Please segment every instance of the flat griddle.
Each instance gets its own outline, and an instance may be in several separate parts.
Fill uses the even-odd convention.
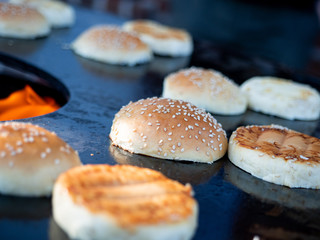
[[[42,82],[63,95],[64,106],[57,111],[47,115],[23,120],[43,127],[55,132],[79,152],[82,162],[86,164],[130,164],[159,170],[169,177],[184,183],[191,183],[200,206],[199,225],[194,239],[202,240],[209,239],[276,239],[320,239],[320,190],[292,189],[265,182],[250,175],[231,164],[226,157],[210,165],[206,164],[168,161],[129,153],[111,145],[108,136],[114,115],[122,106],[142,98],[161,96],[163,80],[166,75],[179,69],[193,66],[217,69],[239,84],[251,76],[268,75],[290,78],[296,81],[308,83],[320,91],[320,80],[302,75],[294,71],[263,59],[245,56],[220,48],[212,43],[196,39],[194,54],[188,58],[176,58],[156,57],[151,63],[132,67],[108,65],[82,58],[74,54],[69,47],[70,42],[90,26],[97,24],[113,24],[120,25],[124,20],[106,13],[76,7],[77,21],[71,29],[53,30],[49,37],[33,40],[0,39],[0,61],[5,67],[0,71],[0,75],[13,69],[13,74],[19,72],[28,73],[22,77],[29,81]],[[51,198],[22,198],[0,195],[0,239],[69,239],[52,219]],[[291,121],[257,113],[249,110],[244,114],[236,116],[224,116],[214,115],[223,126],[229,136],[238,126],[253,124],[278,124],[320,138],[320,121]],[[6,78],[1,78],[1,83],[5,84]]]

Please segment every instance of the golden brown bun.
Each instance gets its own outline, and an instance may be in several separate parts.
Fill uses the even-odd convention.
[[[69,27],[74,24],[75,18],[75,12],[71,5],[59,0],[10,0],[10,3],[17,4],[22,4],[36,9],[42,14],[44,15],[49,22],[52,27],[56,28],[60,28]]]
[[[172,73],[165,78],[163,86],[163,97],[178,99],[190,102],[199,107],[204,108],[208,111],[213,113],[227,115],[233,115],[245,113],[247,106],[246,96],[240,91],[240,87],[231,80],[217,71],[210,69],[206,69],[195,67],[190,67],[192,68],[185,69]]]
[[[169,179],[159,172],[150,169],[124,165],[87,165],[74,168],[62,174],[55,184],[53,194],[53,215],[56,222],[68,233],[69,237],[77,239],[99,239],[167,239],[189,239],[193,236],[197,221],[197,203],[192,196],[192,189],[190,185],[185,186],[175,181]]]
[[[41,127],[29,123],[15,122],[5,122],[0,125],[0,192],[4,194],[23,196],[47,196],[51,195],[53,185],[58,175],[72,167],[81,165],[77,152],[55,134]]]
[[[144,63],[150,61],[152,57],[152,53],[149,47],[144,43],[136,36],[130,33],[121,30],[119,27],[111,25],[101,25],[97,26],[94,26],[88,29],[84,32],[72,43],[72,47],[75,52],[76,53],[83,57],[107,63],[112,64],[135,65],[140,63]]]
[[[123,29],[127,31],[132,32],[136,34],[146,43],[150,46],[154,53],[161,55],[176,57],[187,56],[191,55],[193,48],[193,44],[191,35],[186,31],[182,29],[174,28],[158,23],[154,21],[146,20],[135,20],[133,21],[128,21],[123,25]]]
[[[36,9],[30,8],[26,6],[0,2],[0,36],[5,37],[19,38],[26,39],[32,39],[48,35],[50,31],[50,26],[48,22],[44,16],[38,11]]]
[[[221,158],[225,153],[227,149],[227,140],[225,132],[213,116],[201,109],[187,102],[163,98],[155,98],[143,99],[133,103],[131,102],[117,113],[113,121],[110,136],[113,144],[133,153],[137,153],[164,159],[183,160],[211,163]]]
[[[254,126],[240,127],[232,133],[229,143],[229,148],[228,153],[230,161],[237,166],[253,175],[266,181],[290,187],[314,188],[319,189],[320,185],[320,139],[276,125],[265,125],[263,126]]]

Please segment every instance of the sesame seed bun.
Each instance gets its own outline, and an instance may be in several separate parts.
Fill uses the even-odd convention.
[[[52,27],[56,28],[60,28],[69,27],[73,25],[75,20],[75,14],[74,10],[70,5],[66,3],[61,1],[51,0],[10,0],[10,3],[17,4],[23,4],[30,7],[37,9],[40,13],[44,15],[49,22]]]
[[[0,192],[4,194],[23,196],[47,196],[51,195],[54,182],[60,173],[70,168],[81,164],[78,154],[67,144],[61,139],[53,133],[43,128],[29,123],[15,122],[6,122],[0,124]]]
[[[269,125],[255,126],[240,127],[232,133],[229,143],[228,155],[231,162],[240,168],[256,177],[269,182],[294,188],[309,188],[320,189],[320,139],[301,133],[276,125]]]
[[[247,96],[250,109],[267,114],[274,115],[285,119],[294,120],[294,119],[301,120],[314,120],[320,118],[320,95],[318,91],[310,86],[285,79],[273,77],[253,77],[244,82],[241,86],[241,89]]]
[[[246,97],[240,90],[239,86],[225,76],[215,70],[192,67],[191,68],[178,71],[167,76],[164,81],[163,88],[163,97],[178,99],[190,102],[199,107],[204,108],[208,111],[213,113],[225,115],[233,115],[245,113],[247,106],[247,102]]]
[[[221,158],[225,153],[227,149],[227,140],[225,132],[213,116],[201,109],[187,102],[163,98],[155,98],[143,99],[133,103],[132,102],[122,108],[116,115],[114,119],[110,134],[112,144],[120,147],[130,152],[146,155],[159,158],[175,160],[185,160],[189,161],[211,163]]]
[[[15,5],[13,4],[0,2],[0,36],[5,37],[17,38],[26,39],[33,39],[39,37],[47,36],[50,32],[50,26],[47,20],[40,12],[35,9],[20,5]]]
[[[74,168],[60,175],[54,186],[53,195],[53,216],[58,225],[73,239],[94,239],[98,240],[117,239],[122,240],[154,239],[161,240],[171,239],[175,240],[184,239],[191,239],[194,234],[197,225],[198,207],[196,200],[192,196],[192,189],[190,185],[183,185],[176,181],[169,179],[159,172],[149,169],[126,165],[112,165],[86,165]]]
[[[187,56],[191,55],[193,50],[193,45],[192,38],[188,32],[182,29],[174,28],[167,26],[161,24],[153,21],[147,20],[136,20],[134,21],[128,21],[123,25],[123,29],[127,31],[136,33],[144,42],[148,44],[154,53],[160,55],[176,57]]]
[[[123,31],[118,27],[109,25],[101,25],[97,26],[93,26],[84,32],[73,42],[71,46],[75,53],[76,53],[83,57],[107,63],[111,64],[134,65],[150,61],[152,57],[152,53],[149,47],[144,43],[136,36],[130,33]]]

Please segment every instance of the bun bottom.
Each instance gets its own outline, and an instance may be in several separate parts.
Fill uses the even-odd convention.
[[[84,239],[107,240],[111,239],[124,240],[138,240],[142,239],[157,240],[162,240],[169,239],[174,240],[191,239],[194,234],[197,223],[197,216],[198,208],[195,204],[194,210],[194,214],[189,217],[185,221],[174,224],[165,224],[165,223],[154,225],[141,225],[134,228],[125,228],[116,223],[116,222],[112,217],[105,214],[94,214],[90,212],[85,208],[74,203],[66,191],[59,185],[55,185],[53,197],[53,217],[57,224],[73,239]]]

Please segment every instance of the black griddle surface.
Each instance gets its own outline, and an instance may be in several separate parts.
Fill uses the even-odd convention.
[[[66,89],[58,84],[53,84],[67,96],[68,102],[56,112],[43,116],[23,120],[43,127],[56,133],[78,151],[83,163],[130,164],[159,170],[169,177],[184,183],[190,182],[193,186],[200,209],[197,232],[194,238],[199,240],[212,239],[252,239],[256,236],[260,239],[320,239],[320,194],[319,190],[292,189],[268,183],[251,176],[230,163],[226,157],[210,165],[194,163],[167,161],[128,153],[111,145],[108,137],[114,115],[122,106],[138,99],[161,95],[163,78],[168,74],[182,68],[193,66],[216,69],[239,83],[250,77],[258,75],[271,75],[289,78],[310,84],[320,91],[320,80],[302,76],[291,70],[259,58],[251,58],[221,49],[210,42],[196,41],[194,54],[189,58],[171,58],[157,57],[149,64],[134,67],[114,66],[88,60],[75,55],[68,47],[71,41],[90,26],[97,24],[121,24],[123,20],[102,12],[96,12],[81,8],[76,8],[77,22],[71,29],[54,30],[49,37],[30,41],[7,39],[0,39],[0,49],[5,55],[1,54],[0,63],[32,72],[41,77],[48,77],[42,70],[53,76],[51,80],[57,78],[65,85]],[[0,195],[0,239],[69,239],[52,219],[51,198],[20,198]],[[290,121],[249,111],[240,116],[222,116],[214,115],[222,124],[228,135],[240,125],[259,124],[279,124],[320,138],[320,121]],[[10,54],[21,61],[7,57],[6,54]]]

